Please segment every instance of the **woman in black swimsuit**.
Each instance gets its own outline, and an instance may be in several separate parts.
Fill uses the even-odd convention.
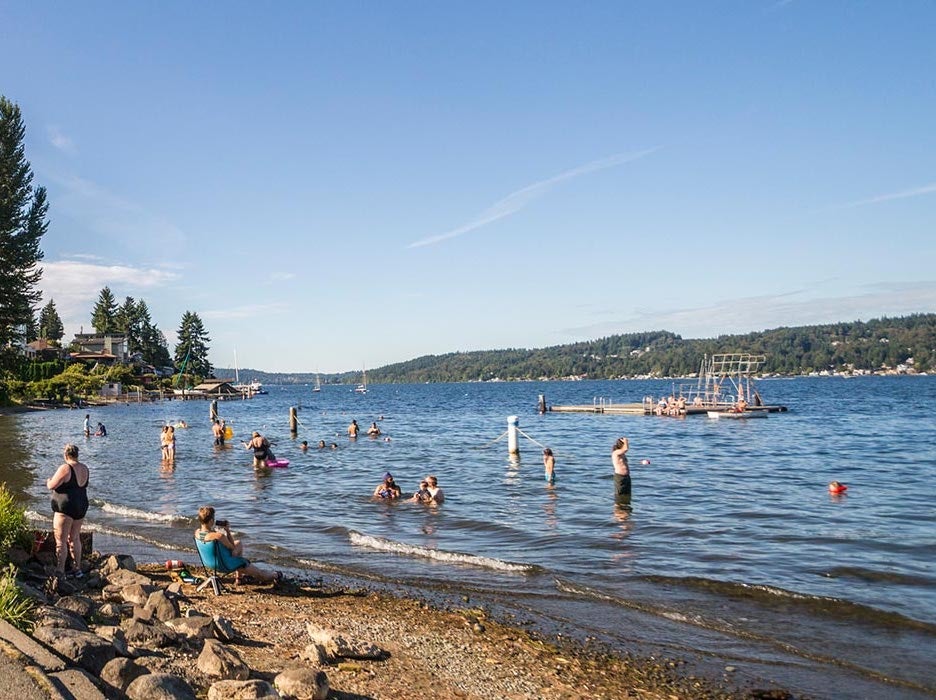
[[[64,462],[47,482],[47,486],[52,492],[51,506],[54,513],[53,528],[56,541],[57,572],[64,575],[66,562],[69,552],[73,560],[73,568],[68,574],[80,577],[82,573],[80,568],[82,552],[80,537],[80,533],[84,518],[88,509],[88,500],[86,490],[89,479],[89,471],[87,466],[78,461],[78,448],[73,444],[66,444],[64,451]]]

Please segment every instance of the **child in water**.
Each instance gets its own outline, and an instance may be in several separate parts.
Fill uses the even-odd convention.
[[[555,459],[551,448],[545,448],[543,452],[544,474],[546,483],[551,485],[555,483]]]

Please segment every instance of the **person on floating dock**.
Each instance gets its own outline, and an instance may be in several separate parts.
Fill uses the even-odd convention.
[[[611,453],[614,473],[615,499],[616,503],[625,505],[629,503],[631,496],[631,480],[628,462],[626,454],[629,449],[629,440],[625,437],[621,437],[615,443]]]

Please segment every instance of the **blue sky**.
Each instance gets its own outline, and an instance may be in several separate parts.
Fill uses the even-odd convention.
[[[51,201],[42,287],[54,299],[70,333],[86,327],[100,288],[144,299],[172,344],[183,311],[197,311],[207,325],[215,365],[238,364],[273,371],[341,371],[452,351],[553,345],[632,331],[667,329],[688,337],[936,310],[936,5],[930,2],[573,2],[17,3],[0,0],[0,92],[20,105],[27,127],[27,157]]]

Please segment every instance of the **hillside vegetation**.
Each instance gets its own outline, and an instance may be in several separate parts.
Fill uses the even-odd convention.
[[[601,379],[684,376],[697,372],[705,354],[748,352],[766,355],[764,374],[798,375],[824,371],[845,372],[870,372],[893,371],[931,372],[936,362],[936,314],[917,314],[906,317],[776,329],[739,335],[725,335],[712,339],[685,339],[668,331],[658,331],[615,335],[600,339],[538,349],[513,349],[461,352],[425,356],[368,371],[368,381],[375,383],[407,383],[576,378]],[[311,383],[315,376],[311,373],[280,374],[241,369],[241,374],[269,383]],[[360,370],[338,374],[321,375],[322,382],[351,384],[360,381]],[[233,375],[233,370],[217,369],[217,376]]]

